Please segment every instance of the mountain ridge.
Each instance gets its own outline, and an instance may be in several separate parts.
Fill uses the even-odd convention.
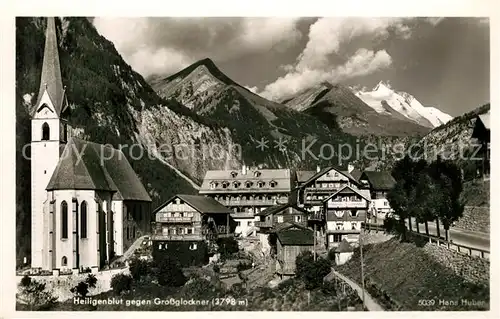
[[[387,106],[409,119],[414,121],[419,124],[433,128],[444,124],[453,118],[449,115],[434,107],[428,107],[424,106],[412,95],[406,92],[393,90],[391,86],[383,81],[380,81],[371,91],[361,90],[353,90],[354,93],[368,105],[378,112],[383,113],[388,111]]]

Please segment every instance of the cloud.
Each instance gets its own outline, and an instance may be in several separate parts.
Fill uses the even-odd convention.
[[[282,51],[295,43],[302,35],[297,28],[297,24],[300,18],[147,18],[120,18],[98,17],[94,19],[94,25],[101,34],[114,43],[117,50],[132,67],[144,76],[155,74],[164,74],[176,71],[197,60],[207,57],[211,58],[218,62],[239,58],[247,54],[266,52],[273,50]]]
[[[255,86],[249,87],[251,86],[244,86],[245,88],[254,93],[257,93],[258,92],[258,88]]]
[[[384,49],[376,52],[362,48],[357,51],[354,55],[349,58],[347,62],[342,65],[338,66],[331,70],[324,70],[305,68],[291,72],[279,78],[274,82],[266,86],[263,91],[259,94],[264,97],[275,100],[298,93],[304,89],[319,84],[324,81],[335,82],[353,77],[366,75],[391,65],[392,59]]]
[[[375,51],[365,48],[359,48],[342,65],[332,66],[330,61],[331,54],[339,54],[342,44],[350,42],[353,38],[368,34],[374,39],[383,39],[389,36],[390,32],[405,39],[411,38],[411,27],[406,23],[411,21],[407,18],[321,18],[311,25],[308,34],[308,41],[303,51],[297,58],[295,65],[287,65],[280,67],[288,73],[266,86],[260,94],[265,97],[273,99],[279,99],[294,94],[324,81],[335,82],[354,77],[366,75],[387,67],[392,64],[392,59],[385,49]]]
[[[333,53],[338,53],[342,43],[348,42],[355,37],[366,34],[370,34],[375,37],[382,38],[387,37],[390,26],[397,32],[404,34],[409,32],[409,27],[404,24],[405,18],[342,18],[334,17],[332,18],[321,18],[310,27],[309,34],[309,39],[301,55],[298,57],[297,68],[299,70],[306,68],[321,68],[328,64],[328,57]]]

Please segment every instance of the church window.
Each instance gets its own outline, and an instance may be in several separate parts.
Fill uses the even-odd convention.
[[[87,205],[86,201],[83,201],[81,204],[81,238],[87,238]]]
[[[61,238],[63,239],[67,239],[68,237],[68,206],[65,200],[61,204]]]
[[[42,140],[50,140],[50,130],[49,126],[45,121],[42,126]]]
[[[63,266],[67,266],[67,257],[65,256],[63,256],[61,260],[61,265]]]

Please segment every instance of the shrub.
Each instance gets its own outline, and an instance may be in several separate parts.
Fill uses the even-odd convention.
[[[137,258],[133,258],[130,263],[129,266],[130,273],[134,280],[138,281],[144,276],[151,274],[151,269],[152,264],[150,262]]]
[[[46,290],[46,284],[35,280],[26,275],[22,279],[18,289],[18,294],[16,294],[16,298],[21,304],[25,304],[29,310],[39,311],[37,310],[49,310],[56,304],[57,298],[53,295],[52,291]]]
[[[117,274],[112,277],[111,282],[111,287],[113,291],[117,294],[121,294],[122,292],[126,292],[131,290],[132,284],[133,279],[132,276],[123,274]]]
[[[86,279],[80,282],[75,286],[70,289],[70,293],[71,292],[77,296],[82,297],[86,297],[89,291],[89,288],[95,288],[97,283],[97,279],[93,274],[89,274]]]
[[[158,267],[157,278],[159,284],[163,286],[180,287],[186,283],[187,279],[183,273],[179,263],[172,259],[168,257],[166,257],[159,262],[157,266]]]
[[[313,255],[310,251],[306,251],[299,254],[296,259],[296,276],[301,279],[302,279],[306,286],[306,289],[311,290],[316,288],[320,286],[323,282],[324,277],[331,271],[330,261],[323,258],[318,258],[315,262]]]
[[[214,264],[213,269],[215,273],[220,273],[220,266],[218,264]]]
[[[328,253],[328,259],[332,261],[335,261],[335,249],[333,248],[334,249],[330,249]]]
[[[239,250],[238,244],[236,240],[232,237],[227,237],[229,238],[220,238],[217,240],[217,244],[219,247],[219,252],[221,255],[221,259],[225,259],[238,252]]]
[[[237,266],[237,268],[236,266],[238,272],[246,270],[252,268],[252,264],[249,262],[239,262]]]

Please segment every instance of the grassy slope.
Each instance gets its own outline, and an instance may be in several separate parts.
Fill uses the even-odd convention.
[[[396,238],[382,243],[366,245],[363,250],[365,277],[367,281],[367,291],[382,302],[387,309],[412,311],[443,310],[484,310],[484,307],[474,307],[460,306],[460,299],[479,300],[489,302],[489,279],[485,279],[489,273],[489,263],[463,255],[436,247],[418,247],[413,243],[401,243]],[[337,270],[357,282],[361,282],[359,250],[357,250],[349,262],[337,268]],[[437,300],[459,300],[459,306],[440,306]],[[434,306],[419,306],[419,300],[434,299],[436,302]],[[369,287],[373,284],[377,286],[376,290]],[[444,265],[454,265],[454,270]]]

